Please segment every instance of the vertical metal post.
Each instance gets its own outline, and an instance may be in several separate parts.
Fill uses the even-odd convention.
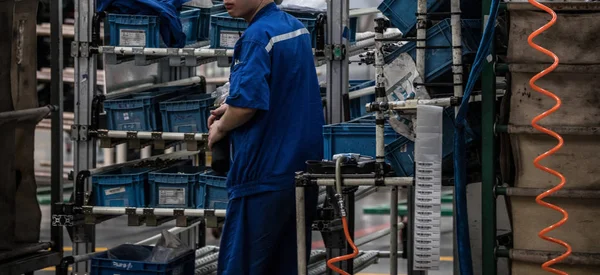
[[[62,9],[62,0],[52,0],[51,5],[51,57],[53,55],[51,67],[51,104],[59,109],[52,113],[51,122],[51,214],[56,212],[56,203],[62,203],[63,199],[63,102],[63,55],[62,20],[63,16]],[[53,243],[52,251],[63,251],[63,228],[59,226],[51,226],[51,239]],[[55,268],[58,275],[64,272],[59,265]]]
[[[199,224],[197,228],[198,228],[198,233],[197,238],[196,249],[198,249],[206,246],[206,224],[204,220],[202,220]]]
[[[393,186],[391,190],[390,209],[390,274],[398,274],[398,227],[397,223],[398,215],[398,188]],[[385,82],[384,64],[383,42],[376,40],[375,44],[376,90],[375,90],[377,102],[387,102],[387,98]],[[383,179],[385,160],[385,146],[384,142],[385,116],[382,111],[376,111],[376,155],[377,169],[376,174],[379,179]],[[388,26],[388,21],[384,19],[376,19],[375,38],[380,39],[384,38],[384,33]]]
[[[417,13],[417,39],[416,46],[417,44],[416,55],[416,62],[417,70],[423,81],[423,83],[426,83],[426,62],[425,64],[426,48],[425,50],[426,45],[427,7],[427,0],[418,0]]]
[[[332,57],[327,64],[327,123],[341,123],[344,119],[344,112],[348,112],[343,107],[343,95],[348,94],[349,72],[348,63],[348,58],[345,54],[343,60],[334,60]],[[347,39],[343,37],[344,29],[349,26],[349,0],[328,0],[327,19],[327,39],[326,46],[331,47],[343,45],[347,50],[349,45]]]
[[[390,274],[398,274],[398,198],[399,192],[397,186],[393,186],[391,190],[390,213],[390,222],[391,226],[390,231]]]
[[[460,0],[451,0],[451,24],[452,34],[453,72],[454,96],[459,97],[463,96],[463,77],[462,54],[462,38],[461,15]],[[453,274],[460,274],[459,262],[458,261],[457,226],[456,212],[453,212]],[[455,117],[458,113],[459,107],[455,107]],[[456,203],[453,199],[453,209],[456,209]]]
[[[296,187],[296,213],[297,247],[298,275],[307,275],[307,261],[306,240],[306,236],[305,199],[304,187]]]
[[[486,58],[481,78],[482,82],[482,190],[481,195],[482,211],[481,215],[482,233],[482,262],[483,274],[489,275],[493,275],[497,274],[497,264],[495,256],[496,230],[496,199],[494,195],[494,187],[496,183],[495,146],[494,124],[496,115],[496,79],[494,71],[495,53],[493,39],[490,46],[490,58]],[[487,22],[488,17],[491,4],[491,0],[486,0],[482,1],[483,22]]]
[[[75,149],[74,168],[76,175],[79,171],[93,169],[95,165],[95,150],[96,148],[94,139],[89,139],[87,134],[91,123],[91,108],[93,97],[96,92],[96,79],[97,59],[96,55],[90,53],[89,48],[92,41],[92,22],[95,12],[95,0],[83,0],[81,1],[74,1],[75,19],[75,24],[74,41],[71,48],[71,52],[75,57],[75,74],[74,89],[75,87],[73,137],[75,141]],[[86,230],[86,226],[76,226],[73,232],[73,255],[80,255],[90,253],[94,250],[95,227],[92,226]],[[88,262],[84,261],[74,265],[73,270],[74,274],[82,274],[89,273],[89,269]],[[88,181],[85,186],[86,193],[90,190],[90,184]]]

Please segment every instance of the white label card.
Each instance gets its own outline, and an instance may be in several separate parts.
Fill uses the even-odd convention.
[[[124,29],[120,29],[119,44],[121,46],[136,46],[145,47],[146,45],[146,31],[144,30]]]
[[[157,202],[161,205],[185,205],[186,203],[186,192],[185,188],[159,188],[159,202]]]
[[[125,193],[126,191],[125,187],[119,187],[115,188],[107,189],[103,192],[105,192],[105,195],[110,196],[108,195],[113,195],[121,193]]]
[[[236,44],[240,37],[240,33],[238,32],[234,32],[222,31],[220,34],[220,47],[229,48],[234,48]]]

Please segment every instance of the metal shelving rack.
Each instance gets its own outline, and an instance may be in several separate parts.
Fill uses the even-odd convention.
[[[195,76],[195,67],[204,64],[216,62],[222,65],[230,63],[228,59],[234,54],[232,50],[209,49],[199,43],[196,48],[173,49],[169,48],[146,48],[101,46],[95,45],[94,36],[95,0],[75,1],[74,42],[70,45],[72,55],[75,59],[75,66],[73,74],[75,89],[75,99],[74,120],[71,130],[75,146],[74,167],[76,204],[58,204],[62,195],[62,187],[53,188],[53,220],[52,235],[58,238],[62,238],[62,227],[67,226],[72,231],[73,249],[73,257],[67,258],[56,270],[57,274],[66,274],[69,263],[73,265],[73,274],[86,274],[91,270],[87,260],[95,248],[95,224],[119,216],[128,216],[128,225],[135,226],[145,223],[149,226],[155,226],[175,219],[177,226],[186,227],[196,224],[218,227],[226,213],[222,210],[194,209],[125,208],[85,206],[84,200],[91,190],[91,183],[86,179],[91,175],[117,166],[95,168],[96,145],[99,140],[101,147],[110,147],[123,142],[139,145],[150,143],[160,148],[168,147],[170,141],[186,143],[188,151],[158,156],[164,158],[175,158],[202,153],[207,134],[199,134],[112,131],[93,128],[95,118],[93,111],[96,98],[102,94],[97,88],[97,56],[102,54],[107,64],[119,64],[125,62],[133,62],[137,67],[159,62],[159,82],[174,81]],[[336,58],[335,49],[325,50],[333,58],[326,60],[320,56],[316,60],[317,65],[328,64],[327,94],[328,102],[328,122],[333,123],[343,121],[342,99],[348,92],[348,57],[356,55],[368,48],[372,48],[375,43],[360,43],[351,48],[346,40],[342,41],[343,25],[328,24],[328,45],[337,45],[348,49],[344,58]],[[348,1],[328,1],[328,16],[331,22],[348,22],[350,15]],[[62,82],[62,65],[58,64],[51,69],[53,82],[58,79]],[[52,36],[61,35],[62,25],[59,20],[52,20]],[[375,8],[369,10],[353,11],[355,16],[378,12]],[[62,239],[53,245],[58,249],[62,249]],[[59,10],[53,10],[53,17],[61,18]],[[63,128],[53,120],[53,127]],[[327,251],[331,256],[341,252]],[[59,7],[62,0],[52,2]],[[127,92],[134,92],[135,88],[126,88]],[[58,159],[53,159],[53,163],[63,163]],[[56,98],[57,102],[62,102],[62,92],[60,98]],[[197,244],[203,245],[203,240],[197,240]],[[60,50],[62,54],[62,44],[57,44]],[[57,145],[52,151],[60,150]]]
[[[485,64],[481,79],[482,87],[482,167],[481,212],[482,264],[482,273],[488,275],[497,275],[499,270],[498,260],[502,258],[540,264],[559,255],[555,252],[512,249],[510,240],[504,248],[499,245],[501,236],[498,236],[497,219],[497,197],[523,196],[533,198],[547,189],[515,187],[507,187],[498,173],[498,143],[497,134],[501,133],[516,134],[541,134],[530,126],[518,126],[507,124],[498,124],[497,103],[495,96],[497,75],[508,74],[512,71],[517,72],[523,71],[534,72],[539,72],[548,67],[544,64],[503,64],[498,61],[493,41],[490,48],[492,58]],[[561,2],[541,1],[545,5],[558,12],[562,11],[572,13],[596,12],[600,10],[600,5],[596,2]],[[549,126],[548,128],[565,135],[597,135],[597,127]],[[562,190],[552,195],[556,198],[570,198],[593,199],[598,198],[598,192],[591,190]],[[509,2],[500,4],[500,9],[508,12],[525,10],[540,11],[527,2]],[[559,64],[558,72],[582,72],[586,71],[597,72],[594,65]],[[491,0],[484,0],[482,7],[483,19],[489,15]],[[574,265],[585,265],[591,263],[587,261],[567,260],[566,263]],[[578,253],[578,257],[589,259],[596,256],[591,253]]]

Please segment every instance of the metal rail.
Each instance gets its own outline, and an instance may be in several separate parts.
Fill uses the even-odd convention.
[[[562,135],[583,135],[587,136],[594,135],[600,135],[600,127],[591,127],[569,126],[545,126],[545,127]],[[532,126],[526,125],[517,125],[510,124],[506,125],[495,125],[495,132],[502,132],[512,134],[534,134],[537,135],[545,133],[535,130]]]
[[[159,56],[179,56],[183,57],[187,56],[202,57],[232,57],[234,51],[226,49],[217,49],[195,48],[156,48],[134,47],[105,46],[102,46],[97,49],[99,54],[103,54],[132,55]]]
[[[375,186],[377,180],[374,178],[347,178],[342,180],[343,181],[342,186]],[[389,186],[408,186],[413,184],[414,180],[412,177],[390,177],[384,179],[384,185]],[[336,182],[336,179],[316,179],[316,184],[322,186],[334,186]]]
[[[88,214],[101,215],[105,215],[114,216],[131,214],[142,215],[147,215],[147,213],[151,211],[155,216],[172,217],[178,216],[195,217],[202,217],[211,216],[222,217],[224,218],[226,214],[226,210],[191,209],[162,208],[138,208],[116,207],[85,206],[84,207],[84,213]]]

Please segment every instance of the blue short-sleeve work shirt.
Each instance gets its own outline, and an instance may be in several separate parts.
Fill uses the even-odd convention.
[[[235,45],[230,77],[230,94],[226,101],[230,106],[257,109],[255,116],[247,123],[231,131],[232,165],[227,179],[230,199],[271,191],[285,190],[294,187],[295,172],[305,170],[305,160],[321,160],[323,152],[322,129],[324,119],[320,91],[312,51],[311,36],[302,23],[292,16],[280,10],[275,4],[271,3],[259,11]]]

